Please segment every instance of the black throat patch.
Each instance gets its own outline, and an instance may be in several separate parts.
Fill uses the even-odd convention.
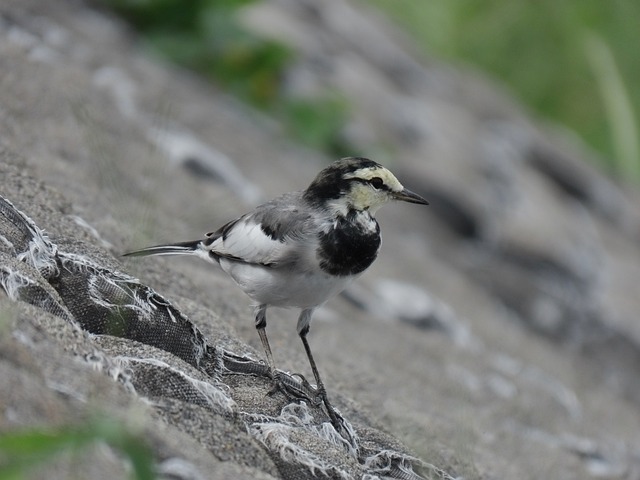
[[[373,230],[367,228],[357,220],[357,215],[364,215],[364,212],[351,212],[345,217],[340,217],[328,232],[319,235],[320,244],[318,250],[318,256],[322,270],[332,275],[341,276],[354,275],[362,272],[370,266],[376,258],[381,242],[379,226],[375,219],[371,218],[375,226]]]

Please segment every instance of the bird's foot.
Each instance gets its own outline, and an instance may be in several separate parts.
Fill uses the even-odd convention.
[[[353,453],[357,456],[359,451],[358,440],[358,436],[350,423],[346,421],[344,417],[332,406],[327,397],[326,392],[323,387],[321,390],[320,388],[318,394],[322,396],[322,403],[324,403],[325,409],[328,415],[332,425],[336,431],[349,446]]]
[[[290,375],[280,371],[276,371],[272,376],[274,385],[268,394],[272,395],[277,392],[281,392],[291,401],[296,401],[303,400],[316,407],[324,406],[332,426],[354,452],[359,451],[357,434],[353,428],[332,405],[328,399],[324,385],[314,386],[301,374],[296,373]]]
[[[313,405],[317,407],[324,405],[326,411],[332,425],[336,431],[349,445],[355,452],[358,452],[358,438],[353,428],[344,418],[332,405],[329,401],[324,385],[321,383],[317,386],[312,386],[302,374],[293,374],[292,376],[298,377],[307,392],[313,392]]]
[[[268,395],[273,395],[278,392],[283,393],[288,400],[304,400],[310,403],[314,403],[315,395],[315,390],[304,377],[296,374],[293,376],[277,370],[271,375],[273,382],[273,387],[268,393]],[[293,377],[297,376],[301,377],[300,382]]]
[[[307,392],[308,397],[311,404],[317,407],[323,404],[326,398],[326,392],[323,385],[319,388],[314,386],[308,381],[304,375],[297,373],[290,375],[299,379],[303,389]]]

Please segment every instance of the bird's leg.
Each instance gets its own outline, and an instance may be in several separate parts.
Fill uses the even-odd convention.
[[[301,339],[305,349],[316,383],[316,388],[317,394],[323,402],[327,403],[326,396],[326,390],[320,376],[308,342],[306,337],[310,328],[307,326],[304,330],[299,333]]]
[[[301,389],[295,380],[283,373],[277,371],[268,339],[266,333],[266,313],[267,305],[260,305],[256,312],[255,325],[266,355],[271,377],[274,383],[273,389],[268,394],[272,394],[280,390],[289,400],[296,399],[303,399],[310,400],[311,396],[303,389]]]
[[[306,337],[309,329],[308,327],[299,334],[305,349],[316,383],[316,395],[325,406],[328,414],[334,426],[338,423],[338,416],[328,399],[325,387],[320,376],[307,339]]]
[[[342,435],[346,435],[349,442],[356,448],[356,441],[352,430],[345,425],[345,421],[341,415],[336,411],[329,401],[325,387],[322,381],[314,359],[307,338],[310,326],[310,321],[313,310],[303,310],[298,321],[298,332],[306,352],[316,383],[316,395],[324,405],[332,424],[336,431]]]
[[[326,392],[325,388],[320,376],[308,342],[306,338],[310,328],[311,319],[314,309],[303,309],[299,317],[297,324],[297,330],[305,349],[316,383],[316,394],[325,405],[327,405]],[[302,381],[308,384],[308,382],[301,376]]]
[[[269,342],[268,341],[266,333],[266,313],[267,305],[262,305],[258,306],[256,313],[255,321],[255,325],[265,352],[267,358],[267,362],[270,369],[272,376],[275,372],[275,364]]]

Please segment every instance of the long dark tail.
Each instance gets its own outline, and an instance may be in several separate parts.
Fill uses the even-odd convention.
[[[181,242],[177,243],[153,246],[138,250],[125,253],[122,256],[141,256],[164,255],[173,255],[194,254],[198,250],[198,246],[201,242],[201,240],[194,241]]]

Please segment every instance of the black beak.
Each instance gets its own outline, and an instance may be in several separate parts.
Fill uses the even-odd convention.
[[[394,193],[394,199],[411,203],[427,205],[429,204],[428,201],[423,198],[419,195],[405,188],[400,192]]]

